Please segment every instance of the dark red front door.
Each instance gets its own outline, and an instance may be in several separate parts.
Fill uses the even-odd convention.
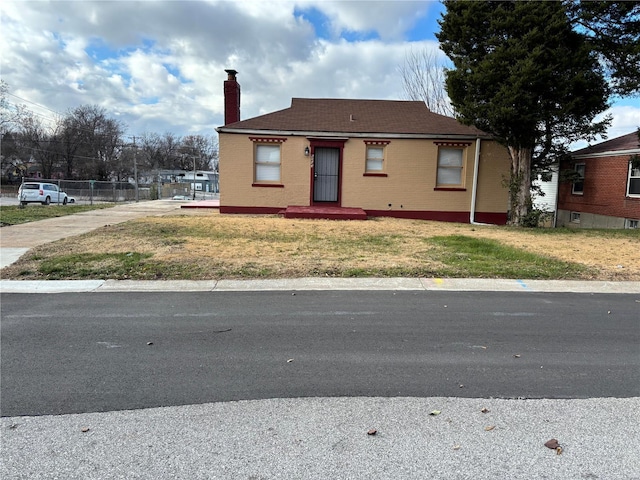
[[[314,156],[313,203],[339,203],[340,174],[340,148],[315,147]]]

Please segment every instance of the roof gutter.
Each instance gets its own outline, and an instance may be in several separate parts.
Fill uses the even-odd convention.
[[[640,154],[640,149],[636,148],[632,149],[613,151],[608,151],[596,153],[584,153],[575,155],[571,153],[571,158],[576,159],[582,159],[604,157],[617,156],[621,156],[635,154]]]
[[[223,126],[216,129],[218,133],[244,134],[247,135],[267,135],[290,136],[298,136],[324,138],[328,137],[333,138],[339,137],[354,138],[382,138],[387,139],[391,138],[404,139],[437,139],[441,140],[445,139],[460,140],[472,140],[480,137],[458,134],[434,134],[412,133],[395,133],[339,132],[305,131],[275,130],[252,129],[238,128],[228,128]],[[480,138],[491,139],[491,136],[484,136]]]

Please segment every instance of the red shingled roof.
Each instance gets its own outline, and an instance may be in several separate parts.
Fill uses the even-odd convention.
[[[586,147],[576,151],[572,152],[572,155],[578,155],[599,154],[611,152],[632,150],[640,148],[640,140],[637,132],[634,132],[594,145]]]
[[[453,118],[444,116],[431,112],[422,101],[357,100],[347,99],[321,99],[293,98],[290,108],[219,127],[222,132],[228,129],[239,130],[269,130],[293,132],[304,132],[378,134],[456,135],[465,136],[487,136],[484,132],[472,127],[464,125]]]

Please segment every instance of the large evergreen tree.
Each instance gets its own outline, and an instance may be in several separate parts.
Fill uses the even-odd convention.
[[[569,16],[575,31],[583,34],[594,51],[598,53],[600,60],[604,64],[606,73],[614,92],[620,95],[640,95],[640,2],[636,1],[588,0],[565,0]]]
[[[608,121],[594,122],[594,117],[606,109],[610,91],[597,55],[590,47],[584,35],[573,30],[565,4],[558,2],[515,1],[475,2],[462,2],[445,0],[446,12],[440,22],[441,32],[437,35],[443,50],[453,62],[455,69],[447,71],[447,91],[460,121],[477,127],[490,134],[507,147],[511,160],[509,187],[509,224],[522,225],[531,210],[531,169],[543,167],[567,150],[566,146],[577,139],[592,138],[595,134],[604,132]]]

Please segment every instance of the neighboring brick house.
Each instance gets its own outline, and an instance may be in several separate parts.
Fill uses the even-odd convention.
[[[640,221],[640,140],[635,132],[575,151],[571,155],[571,159],[560,164],[561,175],[569,171],[580,178],[570,182],[560,182],[558,196],[557,226],[592,228],[638,228]]]
[[[287,214],[296,208],[310,211],[360,209],[363,216],[383,216],[463,222],[503,224],[507,221],[508,193],[502,182],[509,173],[510,164],[507,150],[481,131],[462,124],[452,118],[432,113],[422,101],[403,101],[293,98],[290,108],[240,121],[240,88],[234,70],[227,70],[228,80],[224,82],[225,102],[225,125],[219,129],[220,213],[244,213]]]

